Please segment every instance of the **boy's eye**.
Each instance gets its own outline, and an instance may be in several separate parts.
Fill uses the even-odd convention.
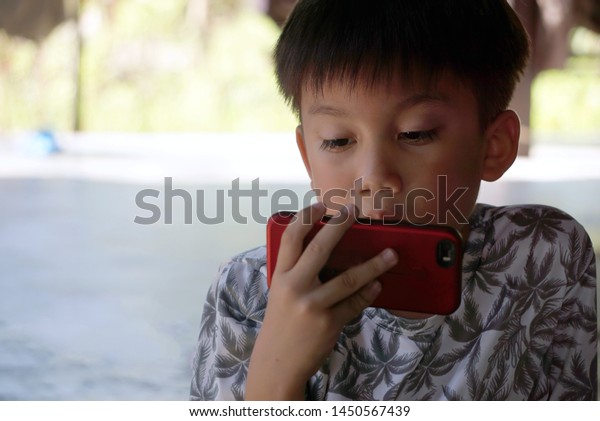
[[[415,131],[401,132],[399,135],[399,139],[405,141],[409,143],[417,143],[430,141],[434,139],[436,132],[435,130],[430,130],[426,131]]]
[[[325,139],[323,140],[320,148],[321,150],[330,151],[343,148],[351,144],[352,140],[348,138],[340,138],[336,139]]]

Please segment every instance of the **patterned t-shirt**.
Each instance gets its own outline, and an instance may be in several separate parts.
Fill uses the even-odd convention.
[[[591,242],[583,228],[569,216],[556,209],[543,206],[517,206],[497,207],[478,205],[470,220],[471,229],[463,258],[463,288],[461,305],[452,315],[416,320],[397,317],[382,309],[369,308],[344,328],[329,358],[307,383],[306,398],[313,400],[516,400],[534,399],[591,400],[597,399],[597,338],[595,258]],[[222,267],[208,294],[203,313],[191,388],[191,400],[243,399],[249,359],[264,316],[268,295],[266,276],[266,249],[261,247],[237,256]]]

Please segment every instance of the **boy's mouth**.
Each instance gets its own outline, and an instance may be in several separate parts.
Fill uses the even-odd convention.
[[[427,225],[434,224],[445,225],[436,221],[436,217],[433,213],[429,212],[425,209],[417,209],[407,208],[403,203],[399,203],[392,206],[390,205],[384,208],[380,209],[373,207],[361,206],[357,206],[356,216],[364,222],[377,221],[381,221],[392,224],[401,223],[407,223],[415,225]],[[327,213],[332,216],[338,214],[340,205],[335,205],[330,207]]]
[[[368,221],[384,221],[392,223],[398,223],[406,220],[406,216],[403,211],[404,207],[401,203],[394,208],[378,209],[356,206],[357,209],[356,214],[357,218]],[[339,207],[342,206],[337,204],[332,206],[328,206],[328,210],[327,214],[333,216],[339,213]]]
[[[401,222],[404,218],[404,215],[400,214],[401,215],[396,215],[393,211],[381,210],[370,210],[365,212],[359,212],[359,217],[365,219],[380,220]]]

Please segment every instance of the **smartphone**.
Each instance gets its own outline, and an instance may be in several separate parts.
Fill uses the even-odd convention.
[[[326,282],[344,271],[373,257],[386,248],[394,248],[399,257],[399,263],[377,278],[382,284],[382,291],[371,306],[395,310],[410,311],[431,314],[450,314],[460,306],[462,283],[462,239],[458,231],[450,227],[433,225],[417,226],[404,223],[391,224],[387,221],[368,221],[359,219],[344,235],[333,250],[327,262],[320,272],[319,277],[322,282]],[[294,212],[280,212],[271,216],[267,225],[267,270],[269,287],[275,269],[282,233],[294,216]],[[316,223],[304,241],[305,247],[329,219],[327,217]]]

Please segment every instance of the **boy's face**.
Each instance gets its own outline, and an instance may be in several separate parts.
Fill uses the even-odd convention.
[[[359,215],[365,218],[402,220],[420,224],[430,223],[452,226],[467,235],[467,221],[475,205],[481,179],[486,146],[486,141],[479,125],[477,102],[472,92],[449,76],[443,76],[431,89],[426,90],[403,84],[399,79],[388,84],[366,87],[358,85],[350,91],[344,84],[326,84],[322,92],[304,90],[301,97],[300,108],[302,124],[297,131],[298,145],[314,189],[333,214],[342,204],[355,203],[359,209]]]

